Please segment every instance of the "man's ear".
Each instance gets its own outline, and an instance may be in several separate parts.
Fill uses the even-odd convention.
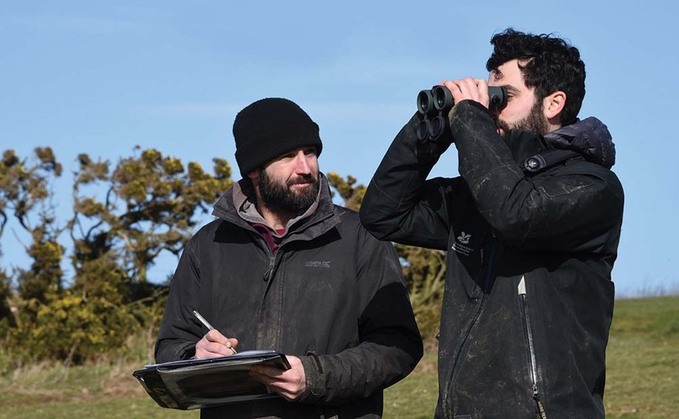
[[[543,98],[543,109],[545,117],[550,121],[553,121],[558,118],[559,120],[559,126],[560,124],[560,116],[566,103],[567,97],[564,91],[557,91]]]
[[[260,168],[256,168],[248,173],[247,176],[250,180],[252,183],[252,185],[258,185],[259,183],[260,174],[262,169]]]

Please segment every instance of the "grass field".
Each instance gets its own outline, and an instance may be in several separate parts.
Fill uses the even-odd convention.
[[[608,350],[608,368],[605,401],[608,417],[629,419],[644,418],[674,418],[679,416],[679,297],[658,297],[653,298],[620,300],[616,302],[616,308]],[[139,385],[131,376],[131,372],[140,366],[123,363],[115,365],[70,368],[30,366],[0,378],[0,418],[65,418],[82,417],[105,418],[198,418],[198,411],[179,411],[160,408],[143,391]],[[437,396],[435,348],[427,351],[423,360],[409,377],[387,390],[385,396],[385,418],[432,418]]]

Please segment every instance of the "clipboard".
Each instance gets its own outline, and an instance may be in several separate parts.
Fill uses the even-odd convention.
[[[132,375],[136,378],[148,394],[159,406],[167,408],[185,410],[213,407],[239,402],[280,397],[278,394],[270,392],[263,384],[250,377],[249,370],[252,365],[267,365],[285,370],[291,368],[286,356],[276,351],[259,350],[242,352],[233,355],[215,358],[182,360],[147,365],[142,369],[134,371]]]

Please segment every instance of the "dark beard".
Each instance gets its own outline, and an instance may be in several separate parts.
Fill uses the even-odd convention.
[[[510,130],[516,130],[536,132],[542,135],[547,134],[549,127],[548,122],[543,113],[542,108],[542,100],[536,100],[536,102],[530,111],[529,115],[511,126],[505,122],[498,119],[497,122],[497,126],[503,130],[505,138],[509,134]]]
[[[260,177],[259,184],[258,183],[262,201],[271,211],[299,215],[303,214],[315,201],[320,187],[320,183],[317,177],[312,174],[301,176],[285,185],[273,182],[268,175],[266,170],[262,169]],[[312,183],[312,187],[299,193],[294,193],[290,190],[290,186],[298,183]]]

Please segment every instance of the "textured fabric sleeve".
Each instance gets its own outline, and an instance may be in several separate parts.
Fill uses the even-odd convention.
[[[434,152],[424,144],[417,143],[416,132],[420,117],[416,114],[399,132],[392,143],[368,186],[360,211],[361,222],[378,239],[389,240],[405,244],[443,250],[447,248],[449,225],[449,202],[457,189],[463,186],[461,178],[449,179],[440,178],[425,180],[446,147],[437,148]]]
[[[194,307],[198,307],[200,270],[195,255],[195,240],[190,240],[183,252],[174,275],[170,283],[169,294],[160,329],[155,349],[155,358],[158,363],[191,358],[195,353],[195,343],[202,338],[205,332],[191,314]]]
[[[307,391],[303,398],[305,402],[323,404],[341,404],[371,396],[400,380],[410,373],[422,356],[422,342],[414,317],[395,250],[390,243],[378,241],[360,227],[360,240],[356,247],[358,262],[357,280],[360,288],[359,297],[362,303],[362,312],[359,319],[359,342],[357,346],[332,355],[314,355],[301,357],[307,377]]]

